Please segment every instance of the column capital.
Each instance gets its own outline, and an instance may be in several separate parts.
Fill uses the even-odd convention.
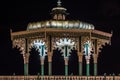
[[[82,52],[78,52],[78,56],[83,56],[83,53]]]
[[[93,58],[95,64],[96,62],[97,64],[98,54],[93,54]]]
[[[80,52],[79,51],[78,56],[79,62],[82,62],[83,56],[84,55]]]
[[[86,64],[89,64],[90,62],[90,56],[85,56],[86,60]]]
[[[40,57],[41,65],[44,65],[44,57]]]
[[[90,64],[90,59],[86,59],[86,64]]]
[[[53,56],[52,52],[48,52],[48,62],[52,62],[52,56]]]
[[[65,65],[68,65],[68,57],[65,57],[64,59],[65,61]]]
[[[50,56],[53,56],[52,52],[47,52],[48,54],[46,55]]]
[[[29,55],[31,54],[27,53],[25,53],[23,54],[24,64],[30,63],[29,62]]]
[[[97,58],[98,56],[98,54],[93,54],[93,57]]]

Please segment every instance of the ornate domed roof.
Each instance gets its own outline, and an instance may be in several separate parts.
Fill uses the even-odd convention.
[[[79,21],[64,21],[66,20],[62,21],[51,20],[47,21],[43,21],[34,23],[29,23],[27,29],[27,30],[31,30],[35,29],[46,28],[44,27],[49,28],[58,28],[69,29],[73,28],[80,29],[94,29],[94,25],[83,22]]]
[[[61,2],[62,1],[58,0],[57,5],[58,6],[53,8],[51,13],[53,17],[53,19],[51,20],[37,22],[29,23],[27,27],[27,30],[31,30],[43,28],[56,28],[71,29],[73,28],[78,29],[94,29],[94,25],[84,22],[77,20],[66,20],[66,15],[68,15],[67,11],[66,13],[67,9],[61,6]]]

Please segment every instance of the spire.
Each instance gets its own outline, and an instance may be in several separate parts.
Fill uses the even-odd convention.
[[[61,2],[62,4],[61,0],[58,0],[57,2],[57,6],[61,6]]]

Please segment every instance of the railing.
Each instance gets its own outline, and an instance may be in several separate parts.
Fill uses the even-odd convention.
[[[120,80],[120,76],[0,76],[0,80]]]

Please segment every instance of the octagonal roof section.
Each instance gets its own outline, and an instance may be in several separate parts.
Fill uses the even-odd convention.
[[[65,12],[68,10],[60,5],[62,4],[60,3],[63,3],[59,0],[58,0],[57,5],[57,7],[54,7],[51,11],[51,13],[52,19],[50,20],[37,22],[29,23],[27,27],[27,30],[33,30],[43,28],[58,28],[69,29],[73,29],[71,28],[75,29],[73,28],[78,29],[94,29],[94,25],[92,24],[91,24],[77,20],[66,20],[66,16],[70,13]]]
[[[65,20],[61,21],[57,20],[59,21],[53,20],[48,20],[50,21],[45,21],[37,22],[29,23],[27,29],[28,30],[33,30],[43,28],[58,28],[69,29],[73,29],[71,28],[75,29],[73,28],[78,29],[94,29],[94,25],[83,22],[79,21],[67,21]]]

